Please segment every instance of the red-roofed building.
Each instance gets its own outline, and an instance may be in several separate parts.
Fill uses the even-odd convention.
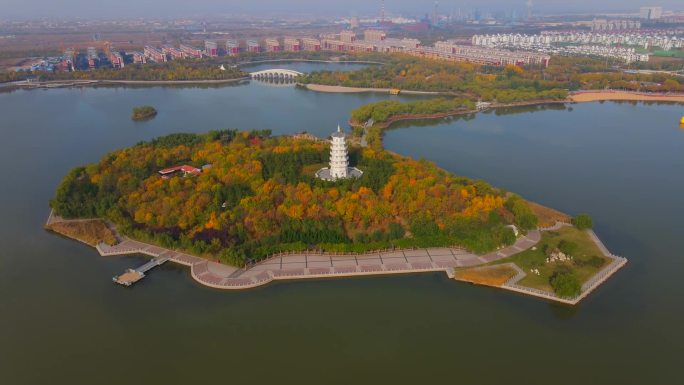
[[[185,165],[181,165],[183,166],[178,166],[161,170],[159,172],[163,179],[167,179],[177,174],[178,173],[182,173],[184,177],[190,175],[197,175],[201,174],[202,170],[191,166]]]

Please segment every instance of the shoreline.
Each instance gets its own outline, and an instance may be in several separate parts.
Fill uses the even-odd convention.
[[[508,108],[525,107],[541,105],[564,104],[574,104],[607,101],[661,102],[668,103],[684,103],[684,94],[651,94],[634,92],[618,91],[582,91],[569,94],[568,99],[560,100],[538,100],[504,104],[493,104],[485,109],[479,110],[453,111],[431,114],[409,115],[399,115],[392,117],[384,122],[375,124],[371,127],[382,129],[388,128],[393,124],[398,122],[416,120],[434,120],[457,116],[472,114],[489,110],[495,110],[501,108]],[[349,118],[348,123],[351,127],[356,128],[363,127],[362,123],[353,122]],[[336,92],[334,87],[322,92]],[[361,89],[368,90],[384,91],[386,89]],[[355,91],[345,90],[340,92],[346,93]],[[354,89],[346,87],[337,87],[345,89]],[[370,91],[359,91],[362,92],[372,92]]]
[[[541,105],[564,104],[573,103],[567,100],[543,100],[539,101],[534,101],[513,103],[496,105],[494,104],[485,109],[462,110],[445,112],[430,114],[406,115],[397,115],[384,122],[375,124],[370,127],[374,128],[385,129],[389,128],[392,124],[404,121],[421,120],[434,120],[463,115],[473,114],[490,110],[495,110],[501,108],[508,108],[525,107]],[[348,123],[351,127],[356,128],[364,127],[362,123],[353,122],[349,118]]]
[[[329,93],[390,93],[390,88],[373,88],[353,87],[337,86],[314,84],[303,84],[297,83],[310,91]],[[421,91],[401,90],[401,94],[426,95],[452,95],[444,92]]]
[[[607,90],[570,91],[566,100],[541,100],[504,104],[499,105],[493,104],[490,108],[512,107],[547,104],[568,103],[578,103],[598,101],[647,101],[670,102],[679,102],[684,103],[684,94],[670,93],[670,94],[635,92],[637,91]],[[378,88],[356,87],[339,86],[316,84],[298,84],[309,90],[317,92],[334,93],[389,93],[390,88]],[[427,95],[435,95],[454,96],[454,93],[435,91],[417,91],[401,89],[400,94]]]
[[[25,89],[52,89],[57,88],[80,87],[103,85],[184,85],[219,84],[236,83],[242,81],[250,80],[250,77],[240,77],[242,78],[224,79],[190,80],[89,80],[85,79],[73,80],[54,80],[39,82],[28,82],[24,81],[18,82],[14,82],[6,88]]]
[[[455,269],[484,266],[509,257],[534,246],[541,240],[541,232],[554,230],[570,224],[558,222],[553,226],[529,231],[527,235],[518,238],[514,244],[483,255],[473,254],[460,247],[443,247],[383,250],[363,253],[305,252],[288,252],[275,254],[249,267],[240,268],[212,261],[182,252],[120,236],[109,223],[120,242],[113,246],[102,243],[93,246],[77,238],[64,234],[59,234],[95,248],[101,256],[117,256],[139,254],[171,261],[190,268],[191,277],[201,285],[220,290],[246,290],[266,285],[274,281],[288,281],[331,278],[443,272],[451,279],[462,281],[455,277]],[[518,274],[502,285],[493,287],[569,305],[575,305],[585,298],[627,263],[627,259],[611,254],[590,229],[590,235],[602,251],[612,262],[599,271],[582,285],[582,292],[574,299],[559,298],[554,293],[517,285],[518,281],[526,274],[517,267]],[[83,219],[66,220],[55,216],[52,209],[45,226],[59,222],[84,221]]]
[[[237,78],[230,79],[200,80],[176,80],[172,81],[152,80],[102,80],[101,82],[105,83],[124,84],[215,84],[230,83],[237,82],[245,80],[250,80],[249,76],[245,77]]]
[[[341,64],[363,64],[384,65],[385,63],[374,61],[352,60],[337,60],[311,59],[266,59],[268,60],[249,61],[245,62],[241,62],[234,64],[239,67],[243,66],[256,65],[265,63],[288,62],[316,62],[320,63]]]

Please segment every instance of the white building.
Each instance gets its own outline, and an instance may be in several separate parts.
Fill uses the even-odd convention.
[[[644,7],[640,7],[640,18],[650,20],[656,20],[661,18],[663,12],[662,7],[656,6],[648,6]]]
[[[331,135],[330,168],[323,168],[316,172],[316,177],[323,180],[332,181],[349,178],[351,177],[356,178],[360,177],[363,173],[362,171],[354,167],[349,167],[347,146],[346,143],[346,137],[340,126],[338,125],[337,131]]]

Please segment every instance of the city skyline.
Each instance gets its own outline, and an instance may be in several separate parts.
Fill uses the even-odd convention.
[[[360,14],[371,15],[380,14],[380,1],[370,1],[352,0],[342,3],[323,3],[312,0],[291,0],[286,2],[273,0],[259,0],[255,1],[233,0],[228,2],[216,0],[198,0],[192,3],[157,0],[148,0],[143,3],[131,0],[121,0],[115,3],[104,3],[81,0],[65,0],[58,2],[42,0],[31,3],[19,0],[1,0],[0,5],[3,9],[2,19],[59,18],[89,17],[100,18],[145,17],[157,16],[164,17],[226,15],[233,14],[252,15],[323,16]],[[677,11],[684,9],[684,5],[678,0],[663,0],[656,2],[644,2],[640,0],[609,0],[598,2],[586,0],[581,0],[570,3],[562,0],[534,0],[533,5],[534,13],[543,14],[567,12],[569,13],[618,12],[638,13],[641,6],[660,6],[667,10]],[[438,2],[438,13],[448,14],[476,9],[498,11],[520,11],[526,9],[526,1],[484,0],[476,2],[458,0],[443,0]],[[390,15],[422,15],[433,12],[435,2],[431,0],[420,1],[394,0],[385,2],[386,13]]]

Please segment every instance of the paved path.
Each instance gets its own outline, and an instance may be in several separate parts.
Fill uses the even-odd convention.
[[[476,255],[461,248],[436,248],[393,250],[363,254],[303,253],[285,253],[273,256],[245,269],[214,262],[188,254],[168,249],[123,237],[118,245],[111,246],[101,243],[96,246],[97,251],[103,256],[134,254],[143,254],[175,262],[190,267],[192,277],[201,284],[214,288],[236,290],[257,287],[276,280],[307,279],[354,276],[399,274],[443,271],[453,279],[455,268],[478,266],[506,258],[532,247],[539,242],[543,231],[554,231],[570,224],[558,222],[553,226],[530,231],[526,236],[521,237],[512,245],[484,255]],[[626,259],[610,253],[593,231],[588,230],[590,236],[602,252],[611,262],[583,284],[580,295],[571,299],[559,298],[553,293],[518,285],[517,283],[527,274],[512,263],[517,272],[516,276],[507,281],[501,288],[572,305],[576,304],[589,294],[627,263]],[[50,213],[48,224],[65,220]]]
[[[609,251],[592,230],[587,230],[590,237],[605,256],[612,261],[604,267],[582,285],[581,290],[579,295],[573,298],[564,298],[558,297],[555,293],[520,285],[517,283],[526,276],[526,273],[515,264],[510,264],[517,272],[516,276],[507,281],[501,288],[554,301],[571,305],[575,305],[588,296],[593,291],[627,263],[627,259],[610,253]],[[553,231],[565,226],[572,226],[567,223],[557,222],[554,226],[542,229],[542,231]]]
[[[480,256],[468,252],[460,248],[435,248],[388,251],[364,254],[301,253],[289,253],[273,256],[246,269],[242,269],[210,261],[187,254],[163,248],[123,237],[122,242],[114,246],[99,244],[96,248],[102,256],[133,254],[144,254],[156,257],[168,257],[170,261],[176,262],[190,267],[193,278],[204,285],[221,289],[244,289],[260,286],[279,279],[304,279],[330,277],[397,274],[444,271],[452,278],[454,268],[477,266],[508,257],[534,246],[540,240],[540,232],[534,229],[525,236],[518,239],[514,245]]]

